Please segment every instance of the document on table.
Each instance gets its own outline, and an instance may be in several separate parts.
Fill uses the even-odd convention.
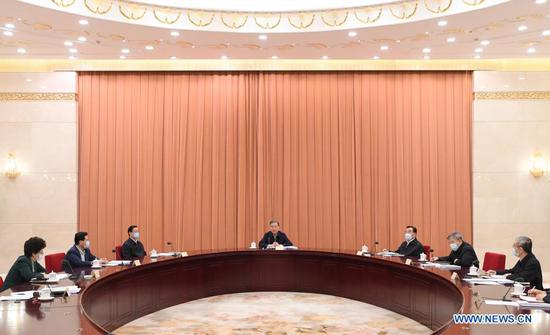
[[[126,265],[130,265],[132,261],[130,260],[112,260],[105,264],[105,266],[115,266]]]
[[[448,270],[460,270],[461,268],[461,266],[457,265],[453,265],[445,262],[443,263],[431,262],[427,262],[422,264],[423,267],[434,267],[439,269]]]
[[[487,280],[496,282],[502,284],[513,284],[514,282],[515,281],[506,278],[505,276],[496,275],[494,276],[483,276],[480,278],[479,279],[483,280]]]
[[[494,300],[485,300],[484,302],[488,305],[502,305],[518,307],[519,305],[517,301],[512,301]]]
[[[22,292],[17,292],[13,293],[9,296],[4,296],[0,297],[0,301],[18,301],[27,300],[33,298],[33,295],[35,291],[20,291]]]
[[[462,280],[472,285],[491,285],[495,286],[502,285],[502,284],[495,281],[485,279],[477,278],[463,278]]]
[[[163,257],[176,256],[176,252],[166,252],[164,253],[157,253],[156,255],[159,257]]]
[[[528,301],[520,300],[522,301],[518,301],[519,307],[524,308],[530,308],[537,309],[535,308],[546,309],[550,309],[550,303],[547,303],[540,301],[531,302],[533,301]]]
[[[394,252],[388,251],[384,251],[386,252],[380,252],[375,255],[384,256],[390,257],[393,256],[400,257],[404,256],[404,255]]]

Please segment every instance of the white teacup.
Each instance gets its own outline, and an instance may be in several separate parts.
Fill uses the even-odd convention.
[[[157,252],[154,248],[153,250],[151,250],[150,256],[153,257],[157,257]]]
[[[419,260],[422,261],[426,261],[427,259],[427,255],[425,253],[421,253],[420,256]]]
[[[52,272],[48,274],[48,279],[54,281],[57,279],[57,275],[56,273],[52,271]]]
[[[100,265],[100,260],[96,259],[92,261],[92,267],[99,267]]]
[[[45,299],[47,299],[51,297],[51,290],[47,288],[40,290],[40,298]]]
[[[472,265],[469,269],[469,274],[472,275],[478,275],[478,273],[479,269],[476,267]]]
[[[513,293],[516,294],[520,294],[524,293],[524,286],[522,284],[516,283],[515,282],[514,287]]]
[[[367,245],[363,245],[361,251],[364,253],[368,253],[369,250]]]
[[[250,247],[250,249],[256,249],[257,247],[256,242],[252,241],[254,242],[251,242]]]

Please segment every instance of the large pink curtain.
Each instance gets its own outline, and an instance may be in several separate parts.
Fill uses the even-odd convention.
[[[126,238],[126,228],[131,224],[139,225],[147,249],[165,250],[168,240],[178,250],[200,250],[243,247],[260,238],[272,218],[280,219],[283,229],[298,246],[308,248],[356,249],[362,244],[380,242],[380,248],[395,248],[401,240],[404,227],[410,224],[419,227],[419,239],[441,253],[448,253],[445,236],[456,229],[471,239],[471,74],[467,72],[217,73],[85,73],[79,75],[79,229],[88,231],[98,253],[105,256]]]

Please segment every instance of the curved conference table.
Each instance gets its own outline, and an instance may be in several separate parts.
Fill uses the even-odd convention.
[[[433,269],[425,270],[417,262],[406,266],[404,257],[372,257],[358,256],[349,251],[290,250],[280,251],[249,250],[214,251],[189,253],[187,257],[163,257],[156,259],[144,258],[139,266],[107,267],[97,271],[99,278],[88,280],[62,280],[59,285],[78,285],[83,289],[80,294],[66,297],[56,297],[53,301],[34,304],[30,301],[18,303],[12,302],[0,302],[0,334],[106,334],[138,318],[171,306],[210,296],[233,293],[259,291],[289,291],[327,294],[353,299],[381,307],[408,317],[430,328],[434,334],[550,334],[550,314],[540,310],[521,310],[513,307],[480,303],[481,298],[502,299],[509,290],[502,286],[472,286],[451,279],[451,272]],[[533,323],[528,325],[459,325],[452,323],[452,314],[465,313],[533,314]],[[0,293],[6,296],[16,291],[23,291],[37,288],[26,283]],[[78,274],[82,269],[75,269]]]

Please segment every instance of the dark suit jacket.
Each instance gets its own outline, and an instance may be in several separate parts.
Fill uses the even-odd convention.
[[[32,279],[37,277],[41,273],[45,273],[46,269],[38,262],[34,262],[34,273],[32,267],[32,262],[30,258],[25,256],[19,256],[10,269],[7,275],[3,285],[1,291],[8,289],[16,285],[28,282]]]
[[[85,259],[86,260],[82,261],[80,252],[79,251],[76,245],[73,245],[67,252],[65,258],[70,263],[71,267],[75,268],[80,267],[85,267],[90,266],[92,265],[92,261],[96,259],[96,255],[95,257],[88,248],[84,249],[85,255]]]
[[[439,260],[443,261],[447,261],[452,264],[457,265],[464,267],[469,267],[474,264],[479,269],[479,261],[475,252],[475,251],[471,245],[463,241],[459,248],[455,251],[451,251],[450,256],[443,257],[439,257]]]
[[[545,291],[547,292],[547,294],[543,300],[544,302],[549,303],[550,303],[550,290]]]
[[[273,234],[270,230],[268,232],[264,234],[263,238],[260,240],[259,245],[261,249],[265,249],[268,245],[273,243],[276,242],[284,246],[291,246],[293,245],[286,235],[286,234],[281,231],[280,230],[277,234],[276,239],[275,239]]]
[[[133,240],[129,238],[130,239],[126,240],[122,246],[122,258],[125,260],[132,260],[136,259],[143,258],[146,254],[143,244],[138,239],[137,243],[133,241]]]
[[[540,264],[534,254],[529,253],[522,259],[518,261],[512,269],[498,270],[497,274],[511,274],[507,278],[512,280],[516,280],[517,278],[521,278],[525,281],[528,282],[537,289],[541,290],[543,289],[542,280],[542,273]]]
[[[424,252],[424,247],[416,238],[407,244],[406,240],[401,244],[395,252],[396,252],[405,256],[412,257],[420,257],[420,254]]]

